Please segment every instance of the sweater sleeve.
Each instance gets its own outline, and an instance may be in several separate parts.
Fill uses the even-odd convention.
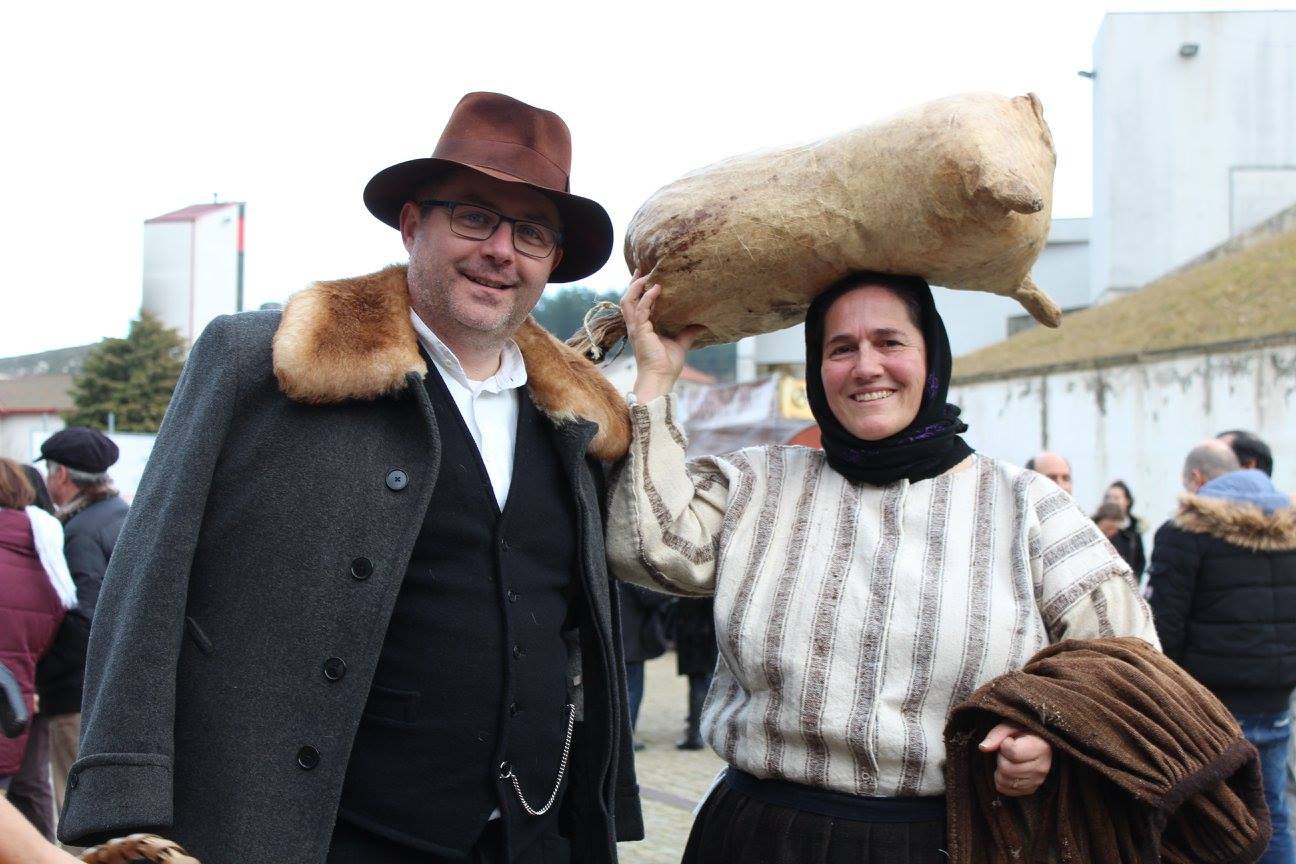
[[[688,596],[706,596],[714,593],[717,537],[723,525],[729,486],[728,478],[716,460],[687,461],[685,453],[687,440],[675,418],[676,402],[673,394],[631,407],[632,438],[630,451],[614,483],[609,506],[607,546],[611,571],[618,578],[657,590]]]
[[[1171,523],[1166,523],[1155,533],[1149,576],[1150,601],[1156,628],[1167,656],[1178,663],[1182,661],[1185,643],[1187,621],[1195,588],[1196,575],[1200,565],[1200,556],[1195,542],[1189,534]]]
[[[1052,642],[1068,638],[1099,638],[1117,636],[1137,636],[1154,645],[1159,645],[1150,610],[1140,595],[1130,567],[1071,496],[1041,477],[1032,484],[1029,545],[1031,565],[1036,581],[1042,614]]]

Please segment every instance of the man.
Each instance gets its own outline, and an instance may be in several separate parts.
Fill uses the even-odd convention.
[[[1271,478],[1273,470],[1273,459],[1272,452],[1268,444],[1253,433],[1241,430],[1229,430],[1221,433],[1215,437],[1231,446],[1243,469],[1258,469]]]
[[[1296,857],[1288,827],[1288,812],[1283,794],[1287,745],[1290,733],[1288,701],[1296,684],[1296,512],[1289,497],[1276,489],[1264,472],[1254,469],[1241,470],[1234,452],[1222,441],[1212,438],[1191,450],[1184,464],[1184,486],[1189,494],[1182,498],[1176,516],[1157,530],[1149,572],[1150,600],[1164,651],[1215,694],[1237,718],[1246,737],[1260,751],[1265,795],[1275,830],[1263,862],[1290,864]]]
[[[1025,468],[1035,471],[1045,476],[1069,494],[1073,494],[1073,488],[1071,468],[1066,459],[1059,454],[1045,450],[1026,461]]]
[[[410,264],[356,279],[318,283],[292,298],[284,310],[217,318],[195,345],[173,398],[105,585],[91,646],[81,758],[73,769],[62,836],[96,838],[152,826],[207,864],[261,860],[285,864],[361,862],[613,862],[616,840],[642,837],[615,601],[604,558],[599,459],[620,458],[629,443],[628,413],[622,399],[593,367],[526,318],[548,281],[573,281],[599,270],[611,251],[611,223],[600,205],[567,192],[571,138],[559,116],[497,94],[473,93],[456,106],[432,158],[401,163],[376,174],[364,192],[369,211],[401,232]]]
[[[55,809],[62,809],[68,773],[77,756],[82,695],[89,635],[102,583],[129,508],[116,489],[107,470],[119,459],[118,446],[103,433],[84,427],[70,427],[55,433],[43,443],[37,462],[45,460],[46,486],[59,518],[64,524],[64,553],[77,590],[77,605],[66,614],[53,645],[38,664],[37,677],[40,710],[34,719],[32,736],[48,744]],[[39,789],[43,778],[24,775],[19,780],[21,789]],[[43,801],[31,801],[22,796],[14,803],[26,810],[45,806]],[[25,772],[44,772],[46,765],[24,764]]]

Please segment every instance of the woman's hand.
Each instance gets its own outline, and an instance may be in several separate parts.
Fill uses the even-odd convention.
[[[998,753],[994,777],[996,790],[1002,795],[1017,797],[1029,795],[1037,791],[1047,778],[1051,765],[1051,747],[1047,741],[1012,723],[1004,722],[995,726],[978,746],[982,753]]]
[[[633,391],[640,402],[647,402],[670,391],[682,371],[686,354],[698,336],[705,328],[699,325],[690,325],[673,337],[663,336],[655,332],[650,318],[654,303],[661,293],[660,284],[647,285],[647,278],[636,270],[633,279],[619,304],[627,328],[627,336],[633,348],[637,366],[637,378]]]

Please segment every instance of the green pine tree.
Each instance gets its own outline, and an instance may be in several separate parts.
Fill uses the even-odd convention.
[[[124,432],[157,432],[183,365],[184,341],[176,331],[166,327],[152,314],[142,310],[138,319],[131,322],[127,338],[106,338],[91,350],[80,372],[74,377],[72,393],[74,408],[64,414],[65,423],[106,430],[109,411],[115,414],[116,430]]]

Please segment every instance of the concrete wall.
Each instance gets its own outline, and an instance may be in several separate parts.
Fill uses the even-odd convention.
[[[1104,19],[1094,46],[1094,196],[1090,298],[1095,299],[1110,289],[1135,289],[1296,202],[1296,49],[1296,12],[1113,13]],[[1180,53],[1185,45],[1198,46],[1191,57]]]
[[[14,413],[0,416],[0,457],[13,459],[22,463],[29,462],[35,455],[39,455],[39,449],[34,455],[30,450],[30,443],[33,438],[42,441],[66,426],[58,413],[37,414]]]
[[[165,326],[175,329],[190,343],[191,315],[190,298],[192,222],[159,222],[145,224],[143,242],[143,288],[142,307],[159,318]]]
[[[1296,492],[1296,335],[1282,340],[1209,352],[1170,354],[1103,367],[1054,371],[952,386],[949,401],[961,406],[970,428],[966,438],[976,449],[1019,465],[1040,449],[1056,450],[1072,461],[1076,497],[1086,509],[1096,508],[1105,487],[1112,479],[1125,479],[1135,493],[1137,514],[1154,527],[1169,515],[1181,490],[1182,459],[1194,444],[1225,429],[1242,428],[1257,432],[1273,449],[1276,463],[1275,480],[1287,492]]]
[[[231,314],[237,311],[238,247],[238,207],[233,205],[222,210],[202,216],[196,223],[194,257],[194,328],[189,343],[196,339],[211,320],[222,314]]]

